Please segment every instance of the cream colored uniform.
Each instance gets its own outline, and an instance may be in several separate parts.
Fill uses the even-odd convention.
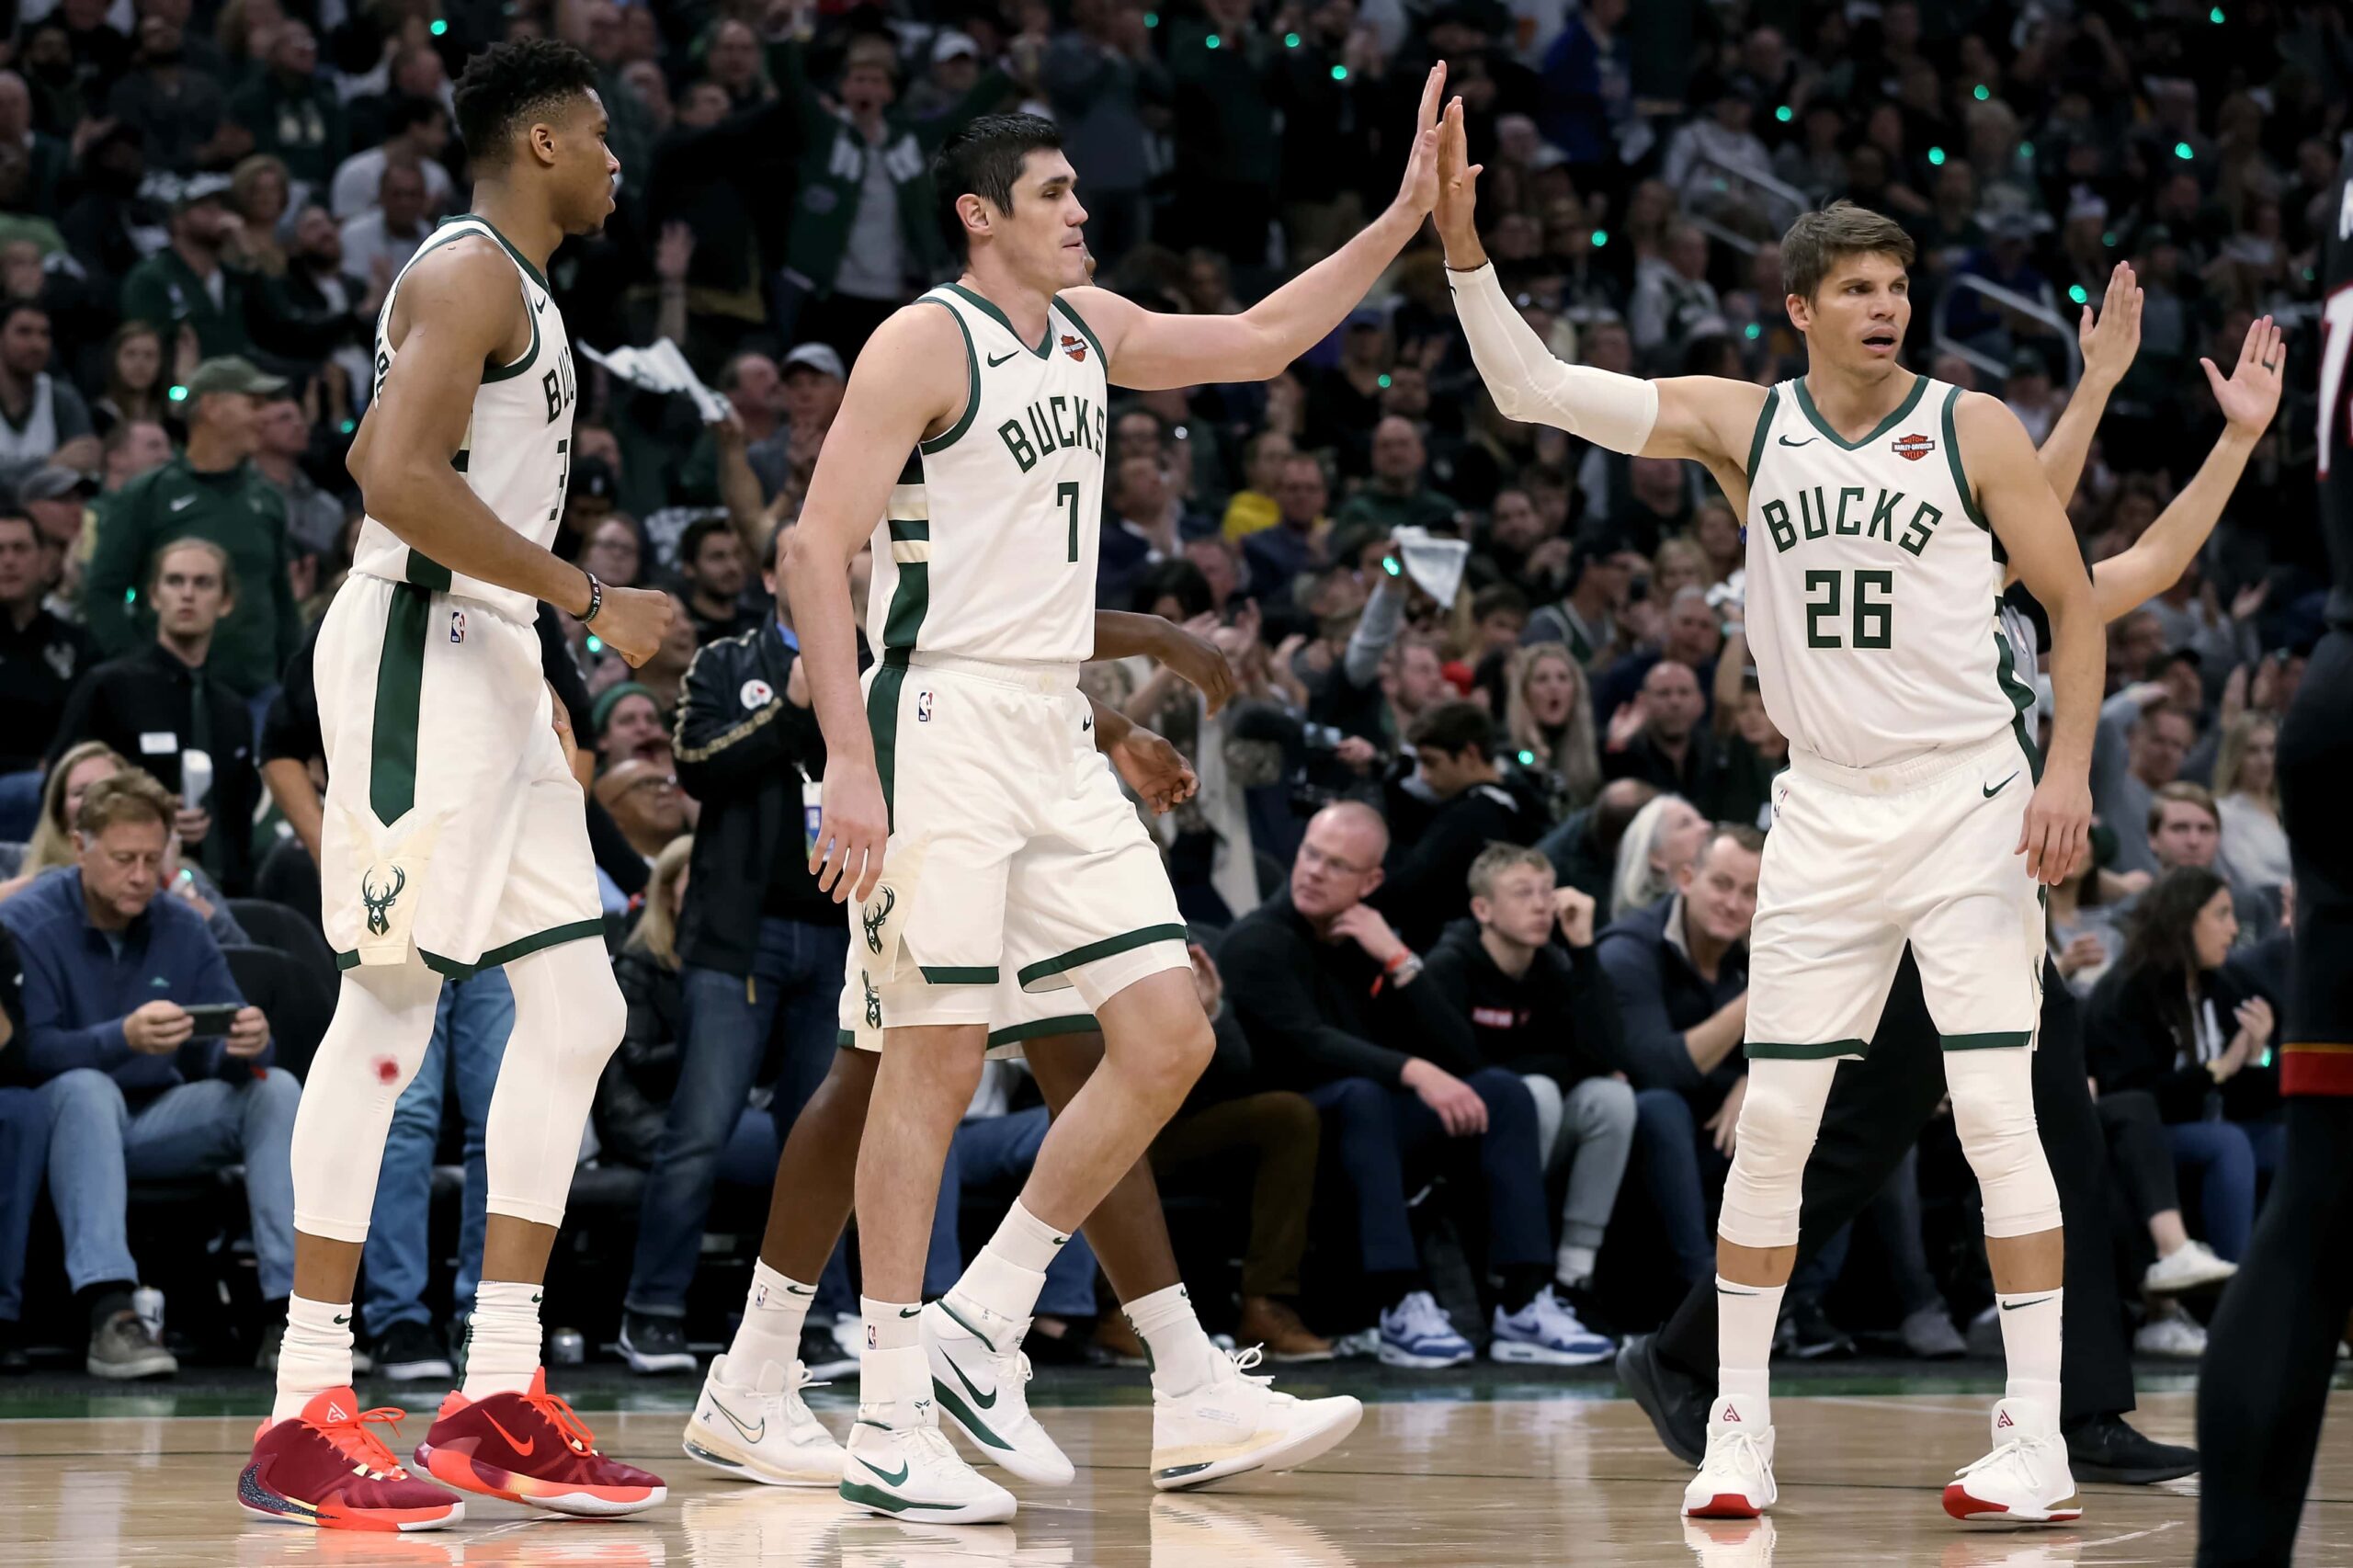
[[[315,649],[315,676],[328,772],[321,846],[324,930],[342,967],[416,961],[456,978],[572,938],[601,937],[602,925],[582,794],[551,729],[551,696],[542,674],[533,599],[441,567],[370,517],[362,523],[351,574],[330,607]],[[485,369],[455,467],[500,522],[544,547],[554,540],[567,479],[577,381],[563,322],[538,271],[479,216],[448,221],[404,267],[466,235],[490,236],[511,256],[534,338],[519,360]],[[401,285],[396,278],[378,318],[374,372],[380,389],[395,354],[387,334]]]
[[[1802,379],[1768,391],[1748,456],[1745,619],[1767,710],[1790,743],[1790,768],[1776,780],[1752,939],[1745,1050],[1753,1057],[1821,1058],[1859,1055],[1877,1026],[1904,942],[1912,942],[1928,1006],[1949,1049],[2030,1045],[2039,1015],[2044,942],[2040,899],[2016,848],[2040,762],[2023,722],[2034,699],[1997,618],[2004,559],[1961,467],[1954,420],[1959,389],[1919,377],[1903,404],[1861,441],[1844,442],[1816,413]]]
[[[864,904],[854,904],[840,1027],[872,1045],[892,1026],[1038,1022],[1006,1018],[993,999],[1003,985],[1037,999],[1027,1009],[1051,1018],[1088,1012],[1140,978],[1186,964],[1185,928],[1157,849],[1095,744],[1091,710],[1077,687],[1078,665],[1091,654],[1108,416],[1104,354],[1090,329],[1065,300],[1054,301],[1042,343],[1024,342],[995,305],[958,284],[922,297],[956,319],[965,347],[968,391],[964,415],[913,456],[875,532],[867,633],[879,659],[866,677],[868,716],[891,826],[883,875]]]

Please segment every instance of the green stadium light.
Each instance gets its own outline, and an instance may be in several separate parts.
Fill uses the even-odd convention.
[[[586,639],[585,647],[587,652],[593,655],[600,654],[604,650],[604,644],[599,637],[592,633]]]
[[[1517,753],[1517,758],[1521,767],[1533,767],[1537,761],[1536,755],[1533,751],[1523,748]]]
[[[1300,47],[1302,40],[1300,35],[1294,32],[1285,34],[1284,42],[1286,49],[1295,49]]]
[[[135,588],[126,588],[124,595],[124,602],[127,608],[135,603],[137,596]]]
[[[1605,229],[1596,229],[1591,233],[1590,243],[1596,248],[1601,248],[1606,246],[1609,240],[1608,232]]]
[[[1205,47],[1212,51],[1221,47],[1221,40],[1219,34],[1211,33],[1205,38]]]
[[[2174,153],[2179,160],[2189,161],[2194,157],[2193,148],[2187,142],[2177,142],[2174,148]]]
[[[1775,118],[1779,122],[1786,124],[1791,122],[1794,118],[1794,113],[1791,106],[1785,104],[1778,107],[1775,111]]]
[[[2102,233],[2101,242],[2104,247],[2114,248],[2119,243],[2118,236],[2114,232],[2109,231]]]
[[[1927,154],[1928,163],[1933,166],[1941,167],[1946,162],[1946,152],[1939,146],[1931,146]]]
[[[168,389],[167,396],[170,401],[176,403],[186,401],[188,395],[187,387],[183,385],[173,385]]]
[[[2210,9],[2209,19],[2211,24],[2222,25],[2225,19],[2225,14],[2222,6],[2217,6]]]
[[[1146,27],[1150,28],[1156,28],[1161,21],[1157,12],[1147,12],[1144,18]]]
[[[1392,386],[1392,377],[1386,372],[1377,378],[1377,385],[1384,391]]]
[[[1979,84],[1974,86],[1972,96],[1976,101],[1983,102],[1989,100],[1992,96],[1989,87],[1984,84]]]
[[[432,36],[437,38],[444,36],[448,32],[449,25],[446,19],[436,18],[429,26],[429,31]]]
[[[1761,337],[1761,324],[1752,322],[1744,328],[1745,337],[1752,342]]]
[[[346,435],[352,435],[357,429],[357,421],[347,419],[340,423],[340,433]]]
[[[1331,67],[1330,74],[1334,81],[1345,81],[1348,78],[1349,73],[1348,68],[1342,64],[1336,64]]]
[[[2031,161],[2035,155],[2033,144],[2029,142],[2021,142],[2018,145],[2019,155],[2028,161]]]
[[[2087,304],[2089,296],[2086,289],[2080,284],[2069,286],[2068,298],[2078,306]]]
[[[1400,575],[1402,571],[1401,563],[1395,556],[1390,554],[1382,559],[1381,565],[1387,574],[1392,577]]]

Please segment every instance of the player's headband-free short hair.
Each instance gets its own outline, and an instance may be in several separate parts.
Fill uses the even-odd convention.
[[[994,114],[976,118],[940,146],[932,166],[941,229],[953,253],[961,261],[969,256],[969,236],[956,205],[962,195],[977,195],[1000,212],[1009,212],[1029,152],[1062,148],[1062,133],[1052,121],[1032,114]]]
[[[472,56],[455,85],[453,94],[460,135],[472,160],[478,165],[504,165],[512,154],[510,141],[520,128],[552,111],[570,97],[595,92],[598,79],[597,66],[587,54],[567,42],[541,38],[501,42]]]
[[[1915,244],[1909,235],[1894,220],[1842,199],[1819,210],[1803,213],[1792,223],[1781,240],[1780,249],[1785,293],[1810,301],[1840,258],[1856,254],[1888,254],[1908,269],[1915,256]]]

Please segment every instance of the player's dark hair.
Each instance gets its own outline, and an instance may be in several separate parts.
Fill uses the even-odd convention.
[[[961,260],[969,258],[969,238],[956,204],[963,194],[977,195],[1001,212],[1011,211],[1014,188],[1021,175],[1028,153],[1037,150],[1059,150],[1063,145],[1062,134],[1053,122],[1030,113],[980,116],[950,137],[938,148],[931,170],[941,228],[953,254]]]
[[[472,56],[454,87],[458,129],[472,161],[484,166],[503,165],[511,155],[510,140],[518,129],[574,96],[594,92],[599,80],[594,61],[572,44],[550,39],[530,39],[499,43]]]
[[[1810,301],[1840,257],[1858,254],[1889,255],[1908,269],[1915,256],[1914,242],[1903,227],[1888,217],[1841,199],[1820,210],[1804,213],[1793,222],[1780,242],[1785,293]]]
[[[1457,700],[1439,703],[1422,713],[1410,724],[1406,737],[1409,745],[1417,749],[1427,745],[1455,756],[1466,750],[1475,751],[1483,760],[1492,759],[1495,753],[1494,721],[1486,710],[1472,702]]]

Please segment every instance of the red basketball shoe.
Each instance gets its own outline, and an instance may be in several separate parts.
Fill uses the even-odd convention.
[[[589,1431],[564,1400],[547,1392],[542,1367],[525,1393],[501,1392],[474,1403],[454,1390],[442,1403],[433,1426],[415,1453],[415,1463],[450,1487],[569,1515],[606,1517],[633,1514],[664,1502],[667,1489],[658,1476],[600,1455]]]
[[[405,1413],[391,1406],[362,1411],[352,1389],[345,1386],[315,1395],[298,1418],[263,1423],[256,1434],[251,1460],[238,1480],[238,1503],[248,1516],[325,1528],[392,1531],[430,1530],[458,1522],[463,1516],[462,1501],[438,1486],[410,1477],[389,1448],[367,1426],[371,1423],[395,1424]]]

